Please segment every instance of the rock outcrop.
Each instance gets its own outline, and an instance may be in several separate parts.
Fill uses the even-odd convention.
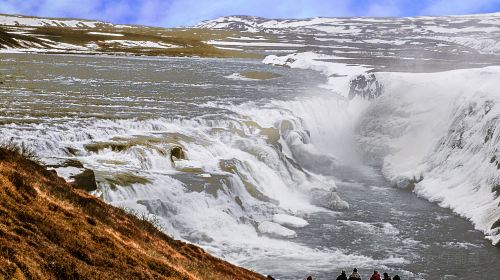
[[[74,181],[73,183],[76,188],[82,189],[88,192],[94,191],[97,189],[97,185],[94,171],[90,169],[83,169],[85,170],[81,173],[73,176]]]
[[[364,73],[366,74],[359,75],[350,80],[349,85],[349,99],[352,99],[357,96],[370,100],[379,97],[383,92],[383,85],[379,83],[374,73]]]

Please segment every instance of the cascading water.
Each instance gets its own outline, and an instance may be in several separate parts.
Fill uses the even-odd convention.
[[[99,188],[93,193],[109,203],[158,218],[160,224],[168,234],[200,245],[219,256],[263,273],[270,273],[285,279],[295,279],[313,271],[321,278],[332,277],[338,270],[357,266],[365,273],[375,267],[402,274],[411,279],[421,279],[438,272],[443,259],[430,263],[429,258],[437,253],[433,248],[451,254],[475,253],[489,255],[496,254],[484,245],[480,233],[472,229],[469,223],[436,206],[409,193],[392,189],[377,170],[365,164],[366,156],[380,147],[377,129],[383,127],[373,106],[384,101],[371,101],[359,97],[349,100],[346,95],[336,95],[319,87],[326,79],[312,71],[267,66],[255,61],[186,59],[151,60],[78,57],[70,58],[83,70],[75,71],[72,65],[56,57],[39,55],[33,61],[22,55],[11,55],[16,62],[15,76],[5,84],[0,101],[11,106],[2,114],[2,138],[31,144],[43,160],[69,179],[80,170],[65,162],[76,160],[95,172]],[[240,68],[280,73],[281,78],[264,81],[233,78]],[[54,96],[66,103],[53,104]],[[51,71],[35,71],[42,65]],[[183,155],[178,151],[172,157],[172,150],[181,148]],[[20,90],[14,94],[9,86]],[[360,146],[364,140],[372,144]],[[368,131],[366,124],[374,125]]]

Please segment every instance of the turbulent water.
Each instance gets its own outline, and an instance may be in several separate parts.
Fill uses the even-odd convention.
[[[370,101],[359,99],[350,101],[325,89],[326,78],[315,71],[269,66],[255,60],[176,58],[155,59],[82,56],[60,56],[25,54],[7,54],[0,57],[0,118],[2,139],[25,143],[33,147],[46,163],[53,166],[62,166],[67,159],[75,159],[94,172],[100,188],[93,193],[111,204],[132,209],[158,218],[163,229],[175,237],[199,244],[216,255],[264,274],[270,274],[283,279],[300,279],[311,273],[319,279],[332,279],[341,270],[357,266],[365,277],[374,269],[403,275],[405,279],[466,279],[486,275],[498,275],[500,254],[470,222],[410,192],[392,187],[383,177],[380,168],[364,164],[364,149],[356,142],[360,113]],[[273,72],[281,76],[268,80],[253,80],[237,75],[243,71]],[[170,154],[174,147],[182,147],[187,159],[171,161]],[[65,166],[56,169],[60,174],[69,178],[78,168]],[[288,223],[278,218],[301,217]],[[299,225],[305,220],[308,226]]]

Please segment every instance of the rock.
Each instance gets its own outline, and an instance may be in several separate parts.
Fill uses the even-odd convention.
[[[378,82],[376,77],[374,73],[366,73],[357,76],[350,80],[349,85],[350,88],[349,93],[349,99],[352,99],[357,96],[370,100],[378,97],[382,94],[383,90],[383,86]]]
[[[85,169],[82,173],[72,176],[71,178],[75,179],[74,180],[73,184],[76,188],[84,190],[88,192],[92,191],[97,190],[97,185],[94,171],[90,169]]]
[[[296,232],[280,225],[280,224],[272,222],[267,221],[263,221],[265,222],[261,222],[258,226],[258,229],[260,233],[265,234],[276,237],[293,238],[297,237],[297,236]]]
[[[310,224],[305,220],[301,218],[285,214],[276,214],[274,215],[273,216],[273,222],[275,222],[283,226],[286,226],[296,228],[302,228]]]
[[[184,150],[179,146],[175,146],[170,149],[170,158],[173,163],[176,160],[182,160],[186,159]]]
[[[345,201],[340,198],[334,189],[329,190],[319,189],[315,188],[310,191],[311,195],[312,203],[318,206],[333,210],[343,210],[349,208],[349,204]]]

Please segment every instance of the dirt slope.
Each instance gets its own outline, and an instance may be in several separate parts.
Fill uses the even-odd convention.
[[[208,254],[198,247],[174,240],[158,230],[151,224],[119,209],[111,206],[84,192],[74,188],[53,172],[49,171],[34,161],[27,159],[18,152],[11,149],[0,148],[0,279],[264,279],[262,276],[230,264]]]

